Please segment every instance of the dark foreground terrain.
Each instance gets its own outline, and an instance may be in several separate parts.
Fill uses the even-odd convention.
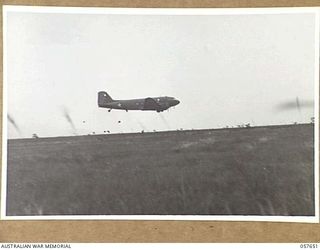
[[[136,134],[103,135],[34,139],[8,140],[8,176],[7,215],[138,215],[142,214],[157,215],[187,215],[314,215],[314,183],[313,179],[314,145],[313,124],[305,125],[278,126],[232,129],[183,131]]]

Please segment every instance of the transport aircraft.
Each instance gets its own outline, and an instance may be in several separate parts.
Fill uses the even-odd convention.
[[[98,107],[103,108],[107,108],[109,113],[113,109],[126,110],[128,113],[128,110],[154,111],[161,112],[179,104],[181,102],[173,97],[150,97],[138,99],[119,100],[115,100],[110,97],[107,92],[101,90],[98,94]]]

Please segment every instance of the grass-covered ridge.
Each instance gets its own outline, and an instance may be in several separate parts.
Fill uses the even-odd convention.
[[[312,124],[212,130],[177,131],[156,133],[105,135],[15,140],[8,140],[8,186],[7,215],[115,215],[164,214],[222,215],[314,215],[314,136]]]

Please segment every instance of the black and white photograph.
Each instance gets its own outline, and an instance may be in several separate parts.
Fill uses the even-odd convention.
[[[1,215],[2,220],[34,219],[39,220],[62,219],[209,220],[313,222],[319,222],[319,156],[318,152],[319,74],[319,8],[217,9],[171,9],[3,6],[3,109]]]

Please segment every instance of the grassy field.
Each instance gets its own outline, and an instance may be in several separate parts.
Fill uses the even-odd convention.
[[[139,215],[146,214],[167,215],[232,215],[314,215],[314,145],[313,124],[228,129],[161,132],[153,133],[83,136],[12,140],[8,140],[8,174],[7,215]]]

